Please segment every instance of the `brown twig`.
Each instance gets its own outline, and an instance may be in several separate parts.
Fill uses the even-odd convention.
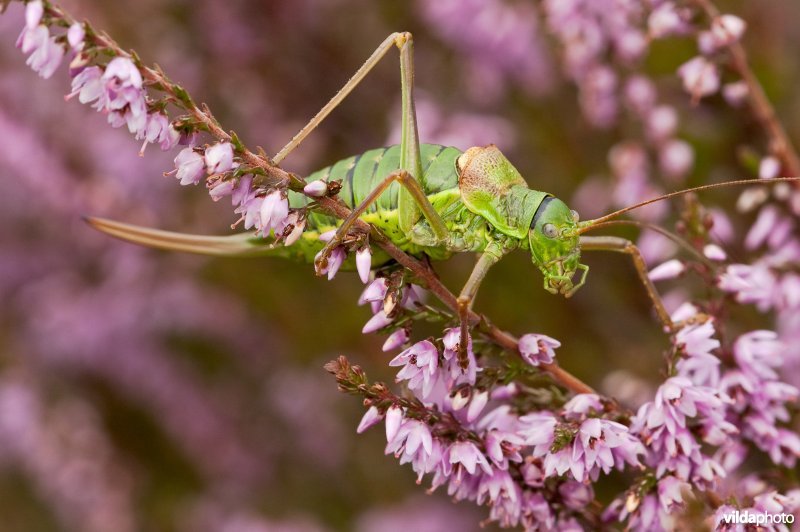
[[[188,112],[192,118],[217,140],[231,142],[235,140],[239,155],[246,164],[263,172],[266,178],[302,193],[305,182],[296,175],[277,166],[266,156],[252,152],[239,142],[234,133],[225,131],[205,104],[197,106],[178,85],[172,82],[160,68],[142,65],[136,56],[123,49],[108,35],[90,31],[87,38],[93,39],[98,46],[108,49],[118,56],[126,57],[135,61],[142,72],[145,81],[155,84],[171,97],[174,104]],[[439,300],[454,312],[458,310],[457,297],[443,285],[436,274],[426,263],[407,254],[391,242],[379,229],[359,220],[355,225],[356,230],[370,233],[371,241],[376,243],[392,258],[416,275]],[[471,311],[469,317],[472,322],[484,324],[481,330],[498,345],[519,355],[517,339],[493,325],[483,316]],[[592,388],[554,363],[539,366],[550,374],[556,382],[575,393],[595,393]],[[339,200],[329,197],[313,198],[326,213],[341,219],[346,218],[352,211]],[[59,7],[49,5],[48,14],[71,24],[75,21],[69,14]]]
[[[769,149],[780,161],[786,175],[800,176],[800,159],[786,131],[778,118],[774,108],[766,95],[762,86],[754,74],[748,62],[746,51],[740,42],[737,40],[727,47],[731,57],[731,66],[742,79],[748,87],[748,102],[756,119],[764,130],[769,140]],[[722,15],[711,0],[693,0],[712,20]]]

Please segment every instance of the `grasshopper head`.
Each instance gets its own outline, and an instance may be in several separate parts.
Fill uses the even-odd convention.
[[[532,220],[529,232],[529,244],[533,262],[544,274],[544,287],[548,292],[569,297],[583,285],[588,271],[588,266],[581,264],[578,228],[578,214],[557,198],[547,197],[542,202]],[[582,273],[577,283],[573,283],[573,278],[579,269]]]

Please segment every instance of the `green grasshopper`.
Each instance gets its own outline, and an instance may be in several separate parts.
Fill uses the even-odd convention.
[[[267,246],[271,241],[248,234],[222,237],[191,235],[148,229],[96,218],[88,220],[98,229],[129,241],[160,248],[216,255],[274,254],[312,262],[323,269],[332,250],[343,242],[358,218],[382,230],[393,243],[407,253],[440,261],[460,252],[476,252],[480,256],[457,300],[462,326],[462,339],[466,335],[467,319],[482,280],[493,265],[514,249],[527,250],[544,278],[544,290],[569,297],[584,285],[590,267],[580,262],[582,249],[620,252],[629,256],[665,330],[676,329],[648,275],[645,261],[633,241],[614,236],[583,236],[589,231],[626,212],[657,201],[698,190],[736,184],[753,184],[751,180],[708,185],[664,195],[589,221],[580,221],[578,213],[549,193],[533,190],[496,146],[472,147],[463,152],[455,148],[419,143],[413,95],[413,47],[410,33],[395,33],[389,36],[330,102],[272,159],[278,165],[352,90],[393,47],[399,48],[401,73],[402,123],[401,145],[371,150],[338,162],[311,175],[308,179],[342,184],[337,197],[353,211],[343,222],[313,211],[308,217],[307,227],[301,238],[289,247]],[[310,206],[307,196],[289,191],[290,206],[295,209]],[[372,259],[372,267],[388,261],[388,256],[377,252]],[[335,236],[325,244],[318,236],[335,228]]]

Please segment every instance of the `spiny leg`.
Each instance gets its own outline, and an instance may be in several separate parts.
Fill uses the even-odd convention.
[[[481,283],[491,267],[499,261],[502,255],[492,250],[487,249],[479,258],[468,279],[461,291],[457,299],[460,325],[460,338],[458,350],[458,356],[459,364],[462,369],[466,369],[468,364],[467,351],[469,338],[468,334],[469,324],[469,314]]]
[[[646,290],[652,302],[658,318],[665,329],[671,332],[675,330],[676,326],[666,309],[661,298],[649,277],[645,262],[638,247],[631,241],[623,238],[611,236],[580,236],[580,246],[582,250],[593,250],[612,251],[624,253],[630,256],[639,278]]]
[[[421,162],[418,132],[413,94],[414,69],[413,64],[413,41],[410,33],[394,34],[394,40],[385,42],[392,42],[400,48],[401,82],[402,113],[401,120],[400,169],[386,177],[353,211],[338,229],[336,235],[323,249],[317,262],[319,272],[323,269],[331,252],[341,241],[358,217],[366,211],[380,196],[393,181],[398,181],[402,186],[398,194],[398,217],[400,229],[408,234],[421,215],[428,221],[438,242],[444,242],[449,234],[446,224],[427,198],[423,188],[415,178],[424,179]],[[385,51],[380,54],[376,51],[377,61]]]
[[[338,106],[395,45],[400,49],[406,42],[411,40],[410,34],[403,32],[395,32],[388,36],[365,62],[336,94],[271,160],[278,165],[292,151]]]

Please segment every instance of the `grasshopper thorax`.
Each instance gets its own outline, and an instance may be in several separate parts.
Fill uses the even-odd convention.
[[[541,202],[531,222],[528,237],[532,260],[544,275],[544,288],[554,294],[562,294],[568,298],[583,285],[589,268],[580,263],[580,250],[578,228],[579,215],[560,200],[549,195]],[[581,270],[581,276],[577,283],[572,282],[577,270]]]

